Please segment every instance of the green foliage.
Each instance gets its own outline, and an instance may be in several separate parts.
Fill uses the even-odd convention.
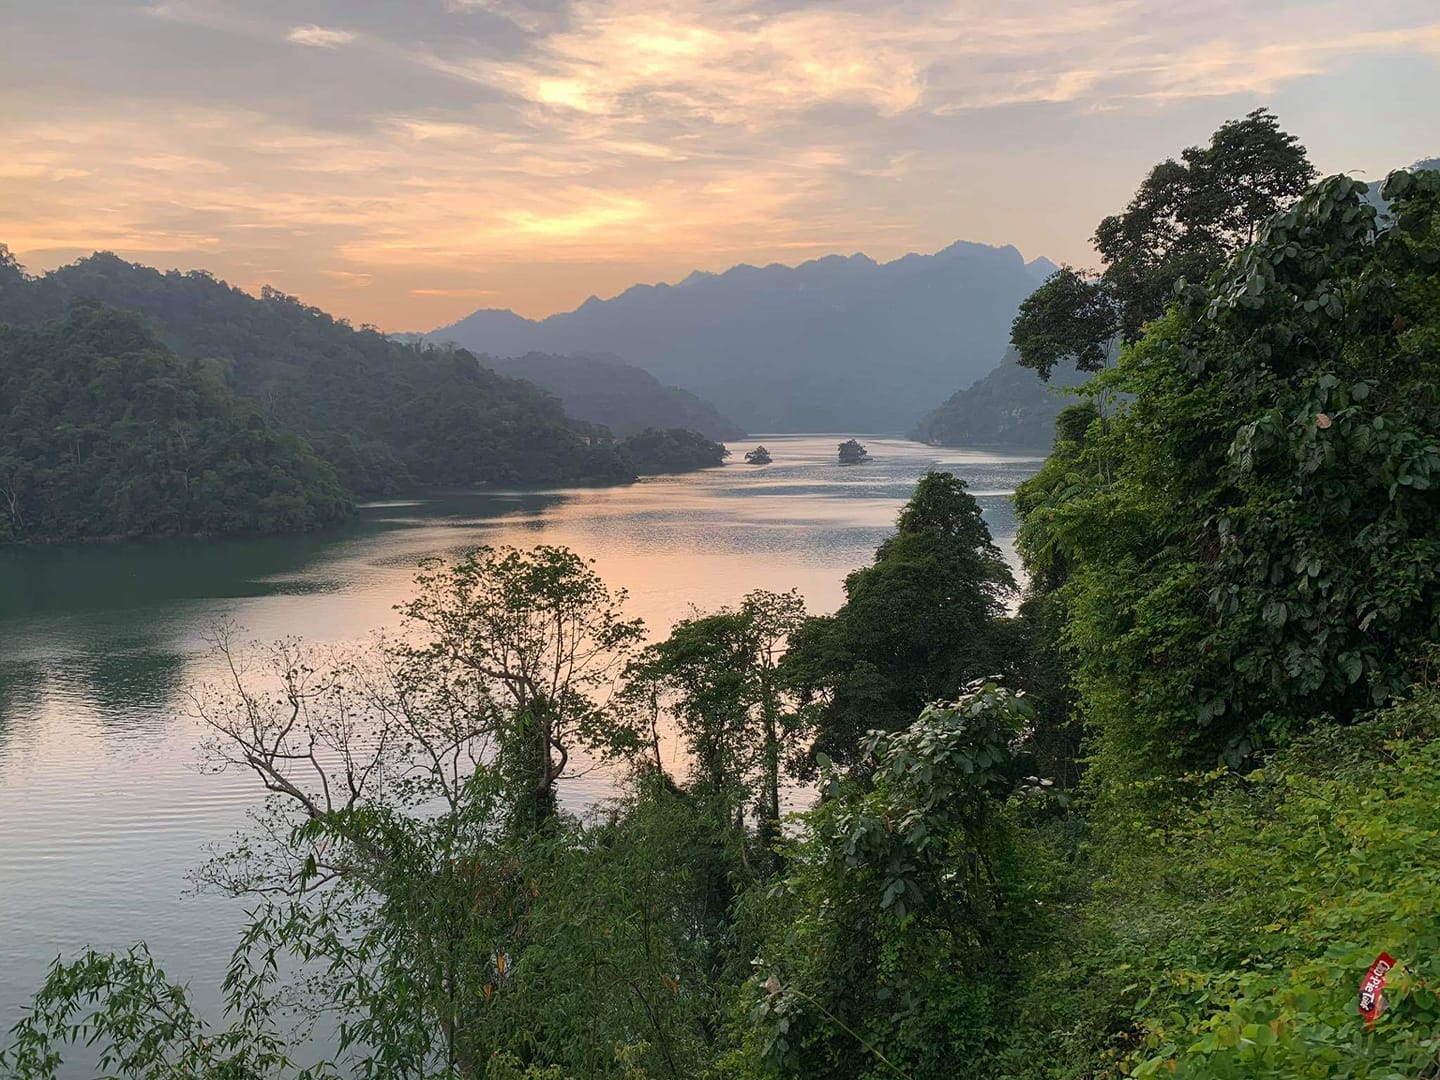
[[[1279,128],[1275,115],[1260,108],[1221,126],[1206,147],[1191,147],[1181,152],[1181,161],[1166,160],[1151,171],[1124,212],[1101,221],[1093,240],[1106,266],[1105,278],[1114,288],[1121,334],[1127,342],[1139,339],[1147,322],[1161,315],[1178,279],[1202,284],[1234,252],[1254,240],[1262,223],[1303,195],[1317,173],[1297,139]]]
[[[991,974],[1001,953],[1013,834],[1001,810],[1012,787],[1012,750],[1033,714],[1024,700],[991,683],[976,683],[954,704],[931,706],[904,732],[872,735],[864,748],[873,758],[873,783],[827,772],[824,801],[803,817],[803,832],[790,848],[788,874],[771,892],[771,929],[750,984],[748,1047],[779,1075],[843,1077],[940,1076],[982,1051],[988,1039],[995,986]]]
[[[1025,1020],[1005,1058],[1004,1077],[1101,1076],[1176,1076],[1192,1078],[1423,1077],[1434,1075],[1440,1053],[1434,1030],[1440,1007],[1436,946],[1440,941],[1440,870],[1433,856],[1440,705],[1433,689],[1421,688],[1412,699],[1349,729],[1332,728],[1304,738],[1245,776],[1222,770],[1170,780],[1172,812],[1162,821],[1118,815],[1099,853],[1102,865],[1068,871],[1072,879],[1088,878],[1087,892],[1070,902],[1071,930],[1041,944],[1016,995]],[[1400,962],[1386,988],[1387,1010],[1371,1030],[1357,1011],[1358,990],[1367,968],[1382,950]]]
[[[1440,468],[1437,328],[1440,252],[1434,225],[1437,195],[1432,173],[1397,174],[1388,186],[1396,223],[1378,231],[1362,185],[1343,177],[1329,180],[1273,221],[1210,287],[1187,286],[1181,307],[1159,322],[1097,386],[1129,399],[1079,446],[1063,449],[1042,476],[1047,496],[1029,505],[1021,542],[1039,566],[1065,566],[1068,636],[1086,712],[1119,776],[1206,762],[1222,750],[1235,762],[1326,717],[1346,720],[1408,686],[1419,646],[1440,636],[1436,472]]]
[[[1239,248],[1253,241],[1262,222],[1301,196],[1316,173],[1295,137],[1280,130],[1275,115],[1260,108],[1217,129],[1208,146],[1186,148],[1177,163],[1173,158],[1154,166],[1123,213],[1104,218],[1092,238],[1105,266],[1096,277],[1063,266],[1023,303],[1012,327],[1012,343],[1020,355],[1020,363],[1047,378],[1058,361],[1072,356],[1081,370],[1095,371],[1104,368],[1112,339],[1138,341],[1147,323],[1161,315],[1178,281],[1204,282]]]
[[[18,540],[299,530],[330,524],[351,512],[351,500],[304,440],[274,427],[256,409],[229,390],[214,365],[178,359],[133,316],[81,304],[63,320],[27,329],[0,326],[0,540]]]
[[[762,445],[759,445],[746,453],[744,459],[747,464],[756,465],[761,465],[770,464],[772,460],[771,456],[767,448]]]
[[[896,534],[879,546],[873,566],[852,572],[845,581],[847,601],[834,615],[810,619],[795,637],[785,662],[787,676],[800,692],[817,733],[815,748],[844,763],[856,759],[864,733],[873,728],[892,730],[906,725],[927,701],[952,695],[966,682],[1001,670],[1007,650],[1003,625],[1004,603],[1015,587],[1007,564],[993,544],[977,503],[959,479],[948,473],[932,472],[923,477],[899,517]]]
[[[1012,325],[1012,340],[1018,352],[1020,365],[1035,370],[1043,380],[1048,380],[1053,369],[1067,359],[1072,360],[1079,371],[1094,372],[1105,368],[1109,356],[1111,339],[1118,333],[1120,313],[1114,290],[1105,279],[1062,265],[1036,290],[1021,303]]]
[[[15,1080],[53,1080],[63,1075],[65,1048],[82,1043],[98,1047],[97,1064],[104,1077],[162,1080],[179,1076],[201,1076],[214,1080],[325,1080],[336,1075],[323,1067],[301,1068],[288,1054],[277,1029],[272,991],[276,973],[273,954],[256,968],[246,948],[237,951],[225,983],[226,1012],[234,1019],[230,1027],[216,1030],[194,1011],[186,988],[169,980],[142,944],[119,956],[87,952],[73,963],[54,965],[45,983],[12,1033],[12,1043],[0,1052],[0,1069]]]
[[[755,591],[745,597],[740,607],[677,622],[666,640],[648,648],[629,669],[627,694],[649,721],[656,770],[660,769],[658,721],[663,713],[691,751],[690,790],[724,824],[742,829],[747,809],[752,807],[759,825],[759,844],[762,849],[772,843],[779,829],[782,759],[799,734],[800,720],[780,673],[781,657],[790,639],[805,623],[804,601],[795,591],[783,594]]]
[[[730,452],[723,444],[712,441],[694,432],[681,429],[658,430],[646,428],[619,441],[616,446],[620,459],[637,475],[651,475],[692,471],[696,469],[721,465]]]
[[[840,464],[849,465],[862,463],[870,458],[867,451],[859,441],[852,438],[838,445],[838,459]]]
[[[384,494],[417,484],[435,486],[627,481],[634,476],[607,437],[565,417],[558,400],[519,380],[496,375],[465,351],[411,347],[388,339],[371,328],[357,329],[268,286],[257,299],[202,272],[160,272],[101,253],[37,278],[12,281],[0,286],[0,320],[25,324],[62,316],[75,300],[95,300],[155,320],[166,342],[182,357],[222,359],[227,385],[254,402],[268,424],[304,435],[352,491],[365,496]]]
[[[511,548],[478,548],[452,564],[438,559],[425,560],[417,577],[418,595],[400,608],[409,622],[429,634],[421,653],[433,665],[457,665],[476,679],[488,699],[505,702],[497,735],[500,764],[518,798],[511,815],[518,829],[530,829],[555,812],[555,788],[578,742],[597,749],[626,739],[611,708],[600,696],[608,691],[610,680],[643,637],[643,622],[623,618],[624,590],[610,591],[589,563],[567,549],[543,545],[526,552]]]

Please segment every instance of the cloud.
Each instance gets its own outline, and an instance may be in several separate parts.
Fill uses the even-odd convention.
[[[555,29],[563,25],[565,14],[563,3],[537,3],[524,0],[446,0],[446,9],[456,13],[482,12],[505,19],[527,33],[539,33]]]
[[[426,297],[473,299],[498,295],[499,290],[474,288],[413,288],[408,291],[411,296]]]
[[[883,117],[918,110],[939,115],[1024,104],[1082,103],[1100,109],[1114,102],[1198,98],[1270,90],[1294,79],[1324,73],[1363,54],[1435,51],[1440,24],[1433,21],[1401,29],[1367,30],[1364,15],[1326,0],[1243,6],[1223,0],[1177,9],[1171,0],[1115,0],[1087,4],[1026,0],[997,5],[987,0],[876,0],[851,7],[761,3],[754,0],[576,0],[564,28],[542,34],[529,53],[508,60],[486,55],[419,50],[415,59],[439,73],[505,90],[541,108],[593,117],[642,120],[664,115],[759,128],[782,122],[785,116],[830,105],[860,105]],[[470,9],[502,10],[501,0],[451,0]]]
[[[966,238],[1030,244],[1031,251],[1083,262],[1092,223],[1124,198],[1148,163],[1204,137],[1220,121],[1289,91],[1309,129],[1282,110],[1282,122],[1308,139],[1338,139],[1335,111],[1373,98],[1373,66],[1440,57],[1440,17],[1429,0],[1194,0],[824,0],[431,0],[423,4],[341,4],[333,0],[160,0],[146,7],[98,5],[94,23],[75,28],[41,4],[6,24],[21,62],[0,72],[0,239],[40,268],[100,247],[184,266],[208,266],[250,287],[265,280],[358,319],[411,326],[448,320],[479,295],[538,314],[648,278],[839,250],[889,257]],[[1390,108],[1375,118],[1399,132],[1407,116]],[[1372,130],[1350,142],[1376,155]],[[293,45],[327,49],[323,65]],[[1397,162],[1434,152],[1409,145]]]
[[[292,27],[286,35],[286,40],[292,43],[313,47],[332,49],[352,43],[356,37],[354,33],[341,29],[327,28],[311,24]]]

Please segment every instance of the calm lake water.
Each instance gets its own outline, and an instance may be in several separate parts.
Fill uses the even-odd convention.
[[[765,437],[775,463],[759,469],[740,464],[612,489],[452,493],[368,507],[344,530],[301,537],[0,549],[0,1043],[54,958],[91,946],[116,950],[144,940],[172,976],[191,981],[200,1001],[211,1000],[245,914],[241,902],[190,892],[186,874],[245,823],[245,812],[260,799],[253,778],[197,772],[199,730],[186,711],[183,689],[209,672],[204,633],[218,618],[229,617],[258,639],[295,635],[317,642],[352,642],[396,621],[393,606],[408,597],[417,561],[483,544],[561,544],[593,559],[607,583],[630,590],[628,608],[658,636],[690,611],[737,603],[748,590],[799,588],[814,613],[838,607],[845,573],[868,562],[919,477],[932,465],[950,469],[968,481],[1000,546],[1010,552],[1015,522],[1006,496],[1040,465],[1036,458],[934,449],[893,439],[865,438],[874,461],[845,469],[835,463],[837,436]],[[607,792],[608,778],[594,772],[563,789],[565,804],[579,809]]]

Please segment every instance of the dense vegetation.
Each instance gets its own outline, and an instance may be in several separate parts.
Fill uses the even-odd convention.
[[[936,446],[988,447],[1044,452],[1050,446],[1057,416],[1068,400],[1057,391],[1082,384],[1089,376],[1075,368],[1073,362],[1061,361],[1045,383],[1035,377],[1035,372],[1020,365],[1013,349],[998,367],[966,389],[961,389],[925,416],[913,427],[908,438]]]
[[[0,327],[0,501],[0,540],[293,530],[313,528],[342,518],[352,505],[328,464],[319,460],[304,440],[271,425],[253,405],[228,390],[217,364],[177,358],[134,317],[96,306],[76,306],[67,318],[28,329]]]
[[[416,348],[391,341],[371,328],[356,329],[267,286],[258,299],[198,271],[163,273],[101,253],[37,278],[14,277],[0,288],[0,321],[24,323],[61,316],[73,300],[94,300],[155,319],[164,340],[182,356],[226,360],[226,378],[235,391],[255,401],[266,418],[306,437],[353,491],[362,496],[390,493],[411,484],[535,483],[626,479],[626,471],[609,447],[593,445],[584,428],[566,419],[558,402],[528,384],[484,370],[470,354]]]
[[[201,272],[163,273],[101,253],[37,278],[28,278],[0,246],[0,322],[33,328],[64,318],[74,304],[98,302],[142,316],[191,371],[204,373],[209,412],[228,411],[290,453],[316,456],[328,467],[279,465],[281,473],[304,472],[305,481],[277,480],[273,490],[257,483],[276,451],[260,448],[232,483],[187,488],[188,509],[182,512],[151,476],[142,439],[125,463],[115,459],[104,474],[66,466],[52,432],[31,429],[44,416],[27,410],[8,415],[0,448],[8,458],[26,462],[25,483],[32,492],[45,476],[51,510],[29,514],[22,530],[12,514],[8,536],[46,538],[197,531],[282,530],[324,523],[354,497],[386,494],[416,486],[513,485],[626,482],[641,474],[672,472],[721,463],[725,448],[687,430],[633,431],[618,441],[606,430],[566,417],[559,401],[528,383],[490,371],[464,350],[419,348],[389,340],[371,328],[357,329],[267,287],[258,300]],[[94,400],[97,424],[151,408],[164,412],[168,401],[133,402],[147,387],[136,384],[111,400]],[[97,329],[88,335],[89,362],[111,361],[134,348],[121,322],[110,321],[114,342]],[[55,395],[81,380],[96,394],[109,392],[72,355]],[[115,491],[113,512],[86,510],[74,521],[57,507],[83,508],[95,490]],[[246,453],[237,441],[213,449],[218,461]],[[28,348],[31,338],[20,332],[9,337],[12,350]],[[343,491],[323,492],[335,473]],[[216,404],[237,395],[247,403]]]
[[[1424,1078],[1440,1073],[1440,859],[1440,549],[1440,172],[1405,171],[1387,179],[1382,212],[1361,183],[1333,176],[1278,212],[1205,282],[1191,280],[1058,421],[1053,454],[1016,496],[1028,585],[1017,613],[1005,607],[1015,588],[969,492],[950,474],[927,474],[834,616],[810,617],[796,594],[751,593],[736,608],[692,615],[653,643],[583,560],[565,550],[481,551],[423,568],[401,632],[355,652],[218,642],[232,679],[197,695],[213,765],[251,770],[272,794],[254,835],[202,872],[209,885],[261,900],[229,974],[226,1027],[203,1021],[143,950],[58,964],[0,1064],[23,1078],[53,1076],[70,1042],[92,1039],[118,1076],[912,1078]],[[340,1023],[338,1045],[325,1051],[283,1037],[278,956],[294,956],[310,976],[298,1001]],[[628,781],[588,822],[563,814],[555,793],[580,753],[610,760]],[[1356,1010],[1361,979],[1382,950],[1397,960],[1373,1024]],[[784,822],[783,789],[796,778],[815,784],[815,804]],[[660,747],[667,731],[685,750],[674,773]]]
[[[605,428],[620,437],[635,434],[647,428],[688,430],[720,442],[743,437],[744,431],[707,402],[684,390],[662,384],[653,374],[611,355],[556,355],[532,352],[516,357],[480,356],[482,365],[508,376],[524,379],[560,399],[568,416]]]
[[[659,430],[647,428],[620,439],[616,446],[622,461],[636,474],[647,475],[684,472],[723,464],[729,453],[725,446],[693,431],[682,429]]]

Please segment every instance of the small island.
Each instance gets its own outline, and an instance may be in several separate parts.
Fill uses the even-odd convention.
[[[853,438],[838,445],[838,457],[840,465],[850,465],[862,463],[869,460],[869,454],[863,445]]]
[[[772,459],[770,453],[763,445],[760,445],[745,454],[744,459],[747,464],[754,465],[767,465],[771,463]]]

